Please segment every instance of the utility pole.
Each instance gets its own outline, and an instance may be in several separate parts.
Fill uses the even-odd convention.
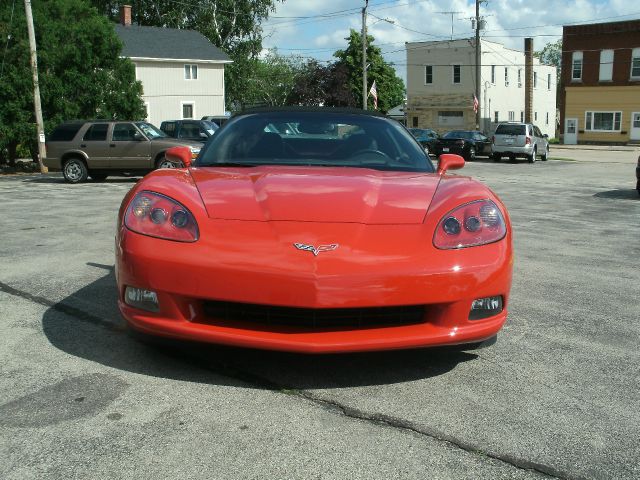
[[[475,117],[476,130],[480,130],[481,109],[480,100],[481,96],[480,92],[481,80],[481,57],[480,34],[480,4],[481,0],[475,0],[476,13],[475,16],[475,85],[475,97],[478,104]]]
[[[24,0],[27,23],[30,49],[30,56],[33,80],[34,88],[34,104],[38,138],[38,162],[41,173],[47,173],[47,168],[43,165],[43,160],[46,155],[44,130],[41,103],[39,87],[37,62],[36,45],[33,21],[31,5],[31,0]]]
[[[363,61],[362,65],[363,71],[363,81],[362,94],[363,110],[367,110],[367,101],[368,97],[367,86],[367,39],[366,16],[366,12],[368,5],[368,0],[365,0],[365,5],[362,9],[362,55]]]

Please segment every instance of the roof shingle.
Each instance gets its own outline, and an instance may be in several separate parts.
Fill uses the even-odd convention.
[[[206,37],[194,30],[188,30],[132,25],[127,27],[117,23],[114,29],[124,45],[121,55],[128,57],[174,59],[186,59],[231,62],[229,56],[210,42]]]

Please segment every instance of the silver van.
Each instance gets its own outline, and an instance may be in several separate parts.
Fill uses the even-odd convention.
[[[524,123],[511,123],[502,123],[498,125],[492,138],[492,157],[495,161],[499,161],[503,157],[507,157],[511,159],[520,158],[525,158],[531,163],[535,162],[538,155],[543,162],[548,159],[549,150],[548,135],[543,135],[536,125]]]

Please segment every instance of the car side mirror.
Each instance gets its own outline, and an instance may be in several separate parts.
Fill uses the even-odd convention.
[[[548,139],[549,138],[548,134],[544,134],[543,137]]]
[[[464,167],[465,163],[464,159],[460,155],[454,154],[441,154],[439,158],[437,174],[442,175],[448,170],[460,169]]]
[[[201,138],[207,139],[208,137],[206,133],[202,132],[200,132],[199,135],[200,139]]]
[[[135,141],[141,141],[145,140],[145,137],[139,132],[135,132],[133,137]]]
[[[188,168],[191,166],[192,158],[191,149],[188,147],[182,146],[170,147],[165,153],[165,156],[167,160],[171,162],[184,168]]]

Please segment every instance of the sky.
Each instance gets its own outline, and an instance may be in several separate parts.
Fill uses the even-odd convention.
[[[480,14],[487,22],[481,36],[491,41],[501,43],[509,48],[524,50],[524,37],[534,37],[534,50],[541,50],[545,45],[561,38],[563,25],[582,23],[612,22],[640,18],[640,4],[626,0],[581,0],[573,1],[551,0],[490,0],[481,4]],[[461,0],[369,0],[367,25],[368,33],[375,37],[375,44],[380,47],[386,60],[393,63],[399,76],[406,81],[406,65],[405,42],[443,40],[453,38],[468,38],[474,35],[470,19],[475,16],[475,1]],[[292,54],[324,61],[332,61],[335,50],[346,48],[346,39],[351,28],[361,32],[362,22],[361,11],[365,0],[286,0],[277,4],[277,9],[263,25],[263,47],[267,49],[276,48],[279,54]]]

